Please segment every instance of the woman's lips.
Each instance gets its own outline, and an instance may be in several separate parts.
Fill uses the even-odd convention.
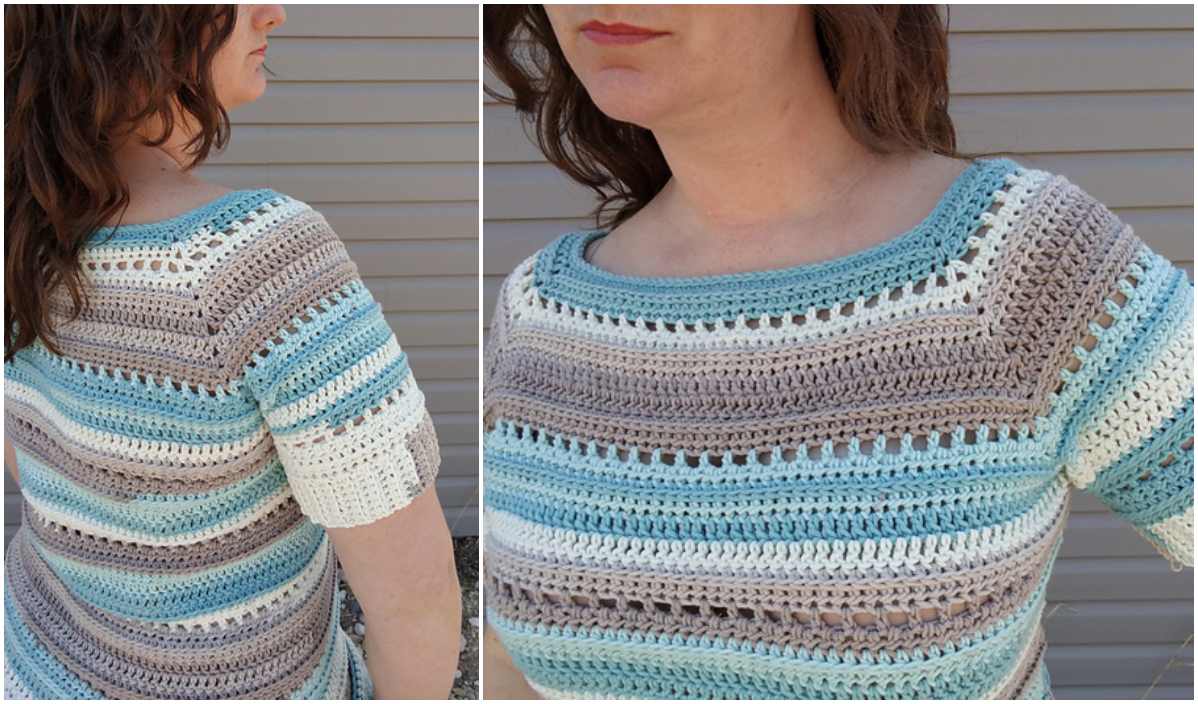
[[[621,23],[607,24],[593,20],[581,26],[580,31],[584,36],[598,44],[609,45],[624,45],[642,43],[664,36],[670,33]]]
[[[263,45],[263,46],[250,53],[254,55],[259,55],[265,58],[267,50],[267,45]]]

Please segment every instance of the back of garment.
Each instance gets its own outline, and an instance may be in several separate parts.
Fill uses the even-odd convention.
[[[263,189],[230,192],[199,209],[156,223],[100,229],[87,241],[81,258],[89,301],[81,317],[57,326],[58,355],[37,341],[5,365],[5,432],[16,448],[23,504],[22,523],[5,555],[5,698],[370,698],[374,690],[360,649],[339,627],[338,568],[325,527],[363,525],[410,503],[432,480],[440,463],[436,435],[405,356],[340,241],[319,213],[289,196]],[[70,301],[59,291],[54,312],[64,314]]]

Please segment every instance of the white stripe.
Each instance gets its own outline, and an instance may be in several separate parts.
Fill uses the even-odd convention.
[[[307,395],[288,404],[274,409],[266,413],[266,419],[271,427],[284,427],[319,414],[353,392],[365,383],[371,381],[380,371],[400,357],[401,350],[393,333],[385,344],[374,352],[358,361],[351,368],[331,379]]]
[[[181,533],[167,537],[128,530],[105,523],[99,523],[77,514],[65,512],[37,497],[25,493],[25,499],[40,520],[47,521],[90,535],[126,543],[153,546],[181,546],[211,540],[221,535],[231,533],[256,522],[287,501],[292,492],[287,485],[283,485],[274,492],[263,499],[259,504],[247,511],[238,515],[234,520],[227,520],[201,530]]]
[[[311,209],[306,203],[284,196],[280,204],[265,203],[260,206],[266,213],[258,213],[256,209],[233,221],[228,232],[215,232],[209,224],[194,230],[185,240],[165,246],[139,245],[135,248],[115,246],[84,248],[80,256],[82,270],[91,282],[109,286],[127,286],[142,289],[176,291],[202,282],[240,248],[278,226],[280,222]],[[134,269],[131,263],[140,260],[146,262],[142,269]],[[150,265],[155,259],[162,262],[158,270],[153,270]],[[129,262],[125,270],[116,269],[117,262]],[[218,247],[208,246],[211,241],[219,241]],[[101,269],[104,263],[111,265],[107,271]],[[241,221],[246,217],[253,219],[249,224]],[[113,245],[119,243],[119,234]],[[172,263],[176,271],[169,270]],[[89,268],[94,263],[98,269]]]
[[[897,539],[769,541],[757,542],[676,540],[627,537],[546,526],[533,523],[508,512],[484,508],[484,526],[489,538],[519,553],[545,561],[618,570],[628,569],[691,574],[748,575],[767,577],[843,575],[855,572],[874,573],[881,571],[960,567],[970,562],[983,564],[1028,544],[1052,525],[1054,515],[1068,493],[1063,479],[1054,483],[1034,509],[1002,524],[955,533]]]
[[[246,456],[257,446],[262,443],[269,431],[264,421],[252,435],[234,442],[200,445],[139,439],[115,433],[102,432],[82,425],[66,417],[40,392],[13,379],[5,379],[5,395],[33,408],[63,435],[77,445],[90,451],[140,463],[157,465],[158,476],[171,479],[193,477],[196,469],[210,468],[235,461]]]
[[[1194,515],[1194,508],[1192,504],[1181,514],[1164,519],[1153,525],[1148,529],[1163,544],[1164,550],[1163,554],[1168,558],[1184,566],[1194,567],[1195,532]]]
[[[1068,473],[1074,484],[1083,490],[1096,479],[1098,473],[1114,464],[1123,454],[1141,445],[1186,402],[1193,392],[1193,317],[1191,308],[1178,328],[1170,332],[1165,344],[1155,346],[1148,352],[1155,355],[1138,369],[1127,392],[1097,411],[1098,420],[1087,425],[1078,436],[1076,459],[1071,462]]]
[[[386,516],[414,500],[409,490],[419,483],[420,472],[407,444],[425,418],[424,396],[410,375],[401,386],[398,399],[392,394],[393,403],[383,402],[379,413],[367,412],[363,422],[355,425],[352,420],[339,435],[324,425],[299,432],[275,437],[279,456],[286,469],[291,487],[304,513],[317,523],[327,527],[345,527],[365,524]]]
[[[319,578],[332,551],[327,546],[329,538],[325,532],[315,556],[298,575],[268,592],[244,602],[240,602],[225,609],[183,619],[157,622],[175,629],[198,627],[205,631],[227,627],[230,620],[239,625],[244,621],[253,617],[258,610],[264,607],[272,607],[269,612],[276,613],[280,607],[285,610],[290,603],[302,602],[320,583]]]

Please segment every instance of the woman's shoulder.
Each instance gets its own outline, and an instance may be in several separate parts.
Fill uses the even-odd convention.
[[[321,212],[304,201],[270,188],[231,192],[210,214],[183,258],[194,257],[194,264],[206,272],[196,284],[196,297],[203,302],[211,329],[234,338],[262,339],[296,316],[346,296],[368,294],[345,245]]]
[[[1046,255],[1081,255],[1100,259],[1116,245],[1134,248],[1142,244],[1132,227],[1107,205],[1108,196],[1083,175],[1020,158],[1001,156],[980,158],[983,163],[1003,168],[1007,173],[1001,201],[1008,206],[998,211],[995,217],[1010,221],[1010,226],[1036,234],[1032,241],[1042,243]]]
[[[527,283],[547,275],[565,265],[569,254],[590,235],[599,231],[593,230],[578,229],[557,234],[547,243],[531,252],[526,252],[515,267],[505,275],[502,287],[507,292],[521,282]]]

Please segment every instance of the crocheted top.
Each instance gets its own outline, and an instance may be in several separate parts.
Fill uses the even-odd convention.
[[[1092,492],[1179,568],[1193,564],[1193,285],[1183,271],[1147,247],[1126,224],[1068,179],[1002,157],[972,160],[921,224],[881,244],[829,261],[745,274],[671,278],[614,275],[585,261],[583,251],[603,230],[566,233],[525,261],[504,282],[496,308],[485,363],[485,572],[488,619],[530,684],[549,698],[1051,698],[1041,619],[1046,585],[1061,543],[1072,487]]]
[[[101,229],[87,240],[81,258],[90,303],[81,317],[58,327],[59,357],[39,343],[21,350],[5,367],[5,429],[17,452],[24,517],[5,557],[5,696],[43,698],[370,698],[374,690],[361,651],[340,627],[339,568],[325,528],[367,524],[405,506],[434,478],[440,462],[435,432],[405,355],[340,240],[320,214],[296,199],[265,189],[232,192],[203,207],[162,222]],[[61,312],[69,302],[61,291],[53,306]]]

